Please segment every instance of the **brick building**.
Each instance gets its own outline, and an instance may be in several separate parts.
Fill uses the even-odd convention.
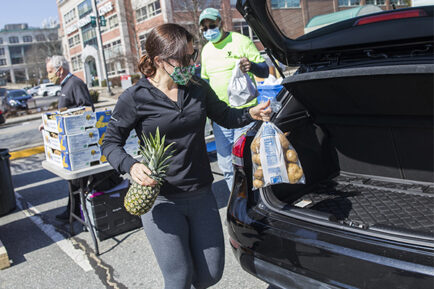
[[[163,23],[172,22],[182,25],[197,36],[199,46],[201,41],[197,20],[203,8],[212,7],[220,9],[226,30],[239,32],[251,38],[260,51],[264,48],[252,30],[235,8],[236,0],[96,0],[99,13],[107,19],[107,26],[102,29],[102,42],[106,56],[107,69],[109,77],[137,73],[137,62],[144,50],[144,45],[147,36],[153,27]],[[90,84],[94,78],[104,79],[104,69],[98,47],[101,47],[95,28],[91,27],[90,18],[94,13],[92,9],[93,0],[58,0],[60,33],[65,54],[72,64],[72,72]],[[389,10],[394,6],[398,8],[407,6],[407,0],[270,0],[268,6],[276,22],[286,35],[292,38],[296,38],[304,34],[305,27],[313,17],[369,4],[376,5],[384,10]]]
[[[119,76],[125,74],[133,74],[135,70],[134,62],[137,58],[137,51],[134,31],[134,21],[132,13],[131,2],[128,0],[96,0],[57,0],[60,26],[59,34],[62,38],[62,45],[64,54],[70,63],[71,72],[81,78],[90,86],[99,84],[99,80],[105,80],[105,68],[109,77]],[[96,16],[94,7],[95,2],[100,16],[104,16],[106,22],[106,26],[101,26],[101,42],[97,33],[97,28],[92,26],[92,16]],[[101,52],[100,46],[104,48],[105,59],[107,64],[104,68]]]

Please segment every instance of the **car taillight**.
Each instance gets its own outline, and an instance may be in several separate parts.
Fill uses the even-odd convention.
[[[400,11],[396,12],[392,12],[385,14],[371,16],[365,17],[360,19],[355,22],[354,26],[356,26],[373,23],[398,19],[411,18],[428,16],[427,15],[425,11],[421,9],[416,9],[418,10]]]
[[[246,136],[244,132],[238,139],[237,139],[232,148],[232,163],[237,166],[242,167],[244,167],[244,163],[243,158],[244,148],[246,140]]]

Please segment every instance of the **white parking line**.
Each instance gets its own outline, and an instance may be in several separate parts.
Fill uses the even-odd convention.
[[[17,205],[28,218],[34,223],[51,239],[58,245],[60,249],[66,253],[70,258],[86,272],[93,270],[86,255],[84,251],[75,248],[71,240],[63,238],[65,237],[57,232],[54,226],[46,223],[37,215],[41,213],[34,206],[24,200],[24,199],[19,193],[15,192],[17,200]],[[22,207],[22,203],[26,203],[27,208]]]
[[[37,182],[36,182],[26,185],[19,187],[15,188],[14,187],[15,191],[19,191],[35,187],[42,185],[59,181],[62,181],[63,179],[59,177],[55,177],[48,179]]]

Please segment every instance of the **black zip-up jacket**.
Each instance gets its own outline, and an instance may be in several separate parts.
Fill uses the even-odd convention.
[[[204,135],[204,129],[207,116],[218,124],[227,128],[235,128],[242,127],[253,121],[248,111],[249,108],[239,109],[231,108],[218,98],[207,82],[195,77],[187,86],[178,85],[178,101],[174,102],[158,89],[151,84],[147,79],[143,78],[135,85],[129,88],[120,96],[108,125],[102,148],[102,152],[107,158],[112,167],[121,173],[129,173],[132,165],[138,161],[126,153],[123,147],[131,130],[135,129],[139,137],[144,133],[147,137],[151,132],[154,136],[157,126],[161,136],[166,135],[165,144],[173,143],[174,153],[167,171],[165,181],[159,193],[165,195],[193,191],[212,183],[213,178],[207,153]]]
[[[61,95],[58,102],[58,108],[73,108],[83,106],[91,106],[94,111],[94,107],[90,96],[89,91],[85,83],[79,78],[72,74],[65,82],[61,84]]]

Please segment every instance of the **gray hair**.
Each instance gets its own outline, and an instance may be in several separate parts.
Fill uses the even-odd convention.
[[[69,71],[69,64],[65,57],[60,55],[54,55],[50,57],[49,56],[46,60],[46,63],[51,63],[51,64],[56,70],[62,67],[67,70]]]

